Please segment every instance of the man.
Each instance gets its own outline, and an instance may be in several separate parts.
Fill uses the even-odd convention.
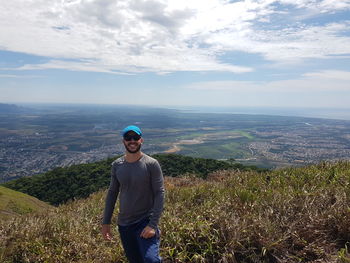
[[[163,209],[164,193],[163,175],[158,161],[141,152],[141,146],[143,142],[142,133],[139,127],[135,126],[128,126],[122,131],[123,141],[125,148],[125,155],[112,162],[111,181],[107,195],[102,225],[102,233],[105,240],[112,240],[110,224],[112,215],[118,195],[120,204],[118,219],[118,228],[125,253],[130,263],[151,263],[162,262],[159,253],[160,233],[158,227],[158,223]]]

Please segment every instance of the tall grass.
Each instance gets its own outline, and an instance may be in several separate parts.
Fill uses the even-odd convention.
[[[329,163],[325,162],[318,165],[301,168],[292,168],[269,172],[264,174],[248,171],[221,171],[213,173],[205,180],[186,175],[180,178],[166,178],[166,204],[160,225],[162,233],[161,254],[165,262],[350,262],[350,162]],[[105,191],[100,191],[83,200],[74,201],[43,214],[37,214],[13,219],[5,224],[0,224],[1,251],[0,262],[125,262],[117,233],[114,228],[114,242],[103,241],[100,232],[100,222],[104,204]]]

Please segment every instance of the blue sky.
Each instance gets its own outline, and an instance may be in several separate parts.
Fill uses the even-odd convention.
[[[37,102],[120,104],[175,106],[293,107],[350,108],[350,0],[261,0],[229,1],[209,0],[205,1],[175,0],[162,1],[124,0],[115,1],[109,0],[78,0],[26,1],[12,0],[3,2],[0,11],[0,103]]]

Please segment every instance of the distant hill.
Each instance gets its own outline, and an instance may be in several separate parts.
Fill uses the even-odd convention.
[[[105,160],[93,163],[76,165],[64,168],[57,168],[43,174],[37,175],[30,177],[24,177],[4,183],[3,185],[9,188],[28,194],[46,202],[56,205],[63,203],[71,199],[78,198],[83,198],[88,196],[92,193],[109,186],[110,178],[111,164],[115,158],[110,158]],[[164,175],[174,177],[184,174],[193,174],[199,177],[205,178],[210,173],[219,170],[237,169],[244,170],[255,170],[264,171],[253,166],[244,166],[238,163],[216,160],[212,159],[196,158],[173,154],[158,154],[152,156],[158,159],[162,168]]]
[[[26,110],[22,107],[18,106],[14,104],[10,104],[0,103],[0,114],[6,114],[17,113],[21,113],[25,111]]]
[[[261,173],[253,171],[217,171],[205,179],[189,177],[165,177],[166,194],[165,209],[159,224],[162,232],[160,249],[164,262],[201,262],[205,263],[224,262],[251,263],[255,262],[276,263],[298,263],[315,262],[343,263],[350,262],[349,246],[350,238],[350,211],[349,202],[350,162],[333,163],[323,162],[319,164],[301,168],[292,168]],[[116,228],[116,219],[114,214],[112,231],[114,238],[113,242],[104,242],[100,232],[101,217],[104,207],[106,191],[102,190],[84,199],[80,199],[60,206],[48,212],[44,216],[32,215],[25,218],[19,217],[9,223],[0,222],[0,261],[9,263],[22,262],[58,262],[62,263],[81,262],[92,262],[103,263],[126,262]]]
[[[0,186],[0,220],[7,219],[15,217],[13,216],[21,215],[33,212],[41,212],[46,210],[50,208],[50,205],[35,198],[26,194],[12,190],[2,186]]]

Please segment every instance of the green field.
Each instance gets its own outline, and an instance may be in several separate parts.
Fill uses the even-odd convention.
[[[187,155],[194,157],[203,157],[217,159],[229,159],[246,158],[250,157],[250,153],[249,149],[245,148],[244,142],[235,140],[220,140],[216,141],[209,141],[201,144],[185,145],[181,145],[181,150],[177,153]]]
[[[256,138],[250,134],[250,133],[245,131],[237,130],[236,132],[247,138],[252,140],[252,139]]]

